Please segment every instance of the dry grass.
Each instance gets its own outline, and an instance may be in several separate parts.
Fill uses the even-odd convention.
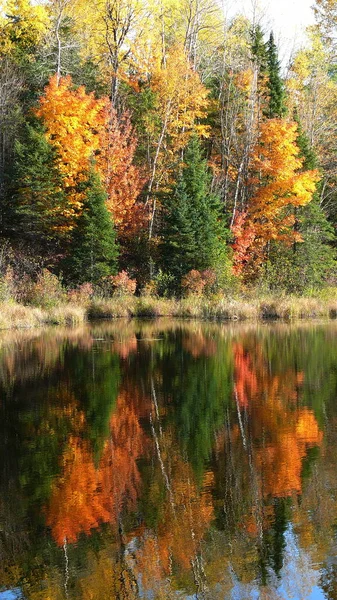
[[[148,296],[137,298],[133,296],[117,297],[109,299],[94,299],[88,304],[77,304],[73,303],[61,304],[51,308],[39,308],[21,305],[14,302],[0,303],[0,329],[15,329],[40,327],[47,324],[71,326],[79,325],[88,320],[102,319],[176,317],[184,319],[196,319],[214,321],[229,321],[287,320],[325,318],[337,319],[337,292],[314,297],[279,296],[271,297],[250,297],[235,298],[219,297],[211,299],[195,296],[180,300],[160,298]]]
[[[132,307],[134,303],[134,296],[122,298],[122,297],[107,299],[93,299],[87,308],[87,317],[89,320],[100,319],[110,319],[122,317],[127,318],[131,316]]]
[[[48,309],[44,309],[21,305],[13,302],[8,303],[2,303],[0,306],[0,329],[15,329],[40,327],[47,324],[64,325],[77,325],[83,323],[86,319],[86,313],[85,308],[69,304],[62,305]]]
[[[49,324],[73,326],[81,324],[87,320],[86,308],[84,306],[80,306],[72,304],[67,304],[65,305],[61,305],[51,309],[44,311],[44,323]]]

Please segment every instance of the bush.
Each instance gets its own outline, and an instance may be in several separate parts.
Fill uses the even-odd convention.
[[[94,290],[91,283],[86,282],[80,285],[73,289],[68,290],[67,296],[69,301],[72,303],[82,305],[88,304],[91,300],[94,294]]]
[[[162,297],[172,297],[175,287],[175,278],[172,274],[163,272],[160,268],[158,274],[154,278],[152,283],[157,294]]]
[[[197,270],[192,270],[188,273],[182,279],[182,287],[186,295],[195,295],[200,296],[204,294],[208,295],[212,294],[215,290],[217,281],[217,276],[214,270],[208,269],[201,272]]]
[[[193,269],[182,278],[182,287],[186,295],[193,295],[202,296],[206,283],[204,280],[201,272],[197,270]]]
[[[66,298],[65,292],[59,279],[47,269],[43,269],[39,274],[35,283],[31,285],[29,302],[35,306],[50,308],[62,303]]]
[[[110,276],[105,279],[110,286],[112,291],[115,296],[129,296],[135,294],[136,290],[137,283],[135,279],[131,279],[128,274],[127,271],[123,270],[115,276]]]
[[[16,283],[14,273],[12,267],[8,266],[6,270],[4,275],[0,279],[0,302],[6,302],[15,301],[17,294]]]

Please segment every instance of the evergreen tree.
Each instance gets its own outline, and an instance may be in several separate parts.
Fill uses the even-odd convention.
[[[116,241],[116,236],[112,220],[105,203],[106,195],[103,190],[98,175],[92,171],[89,175],[86,185],[86,199],[81,213],[72,232],[68,255],[61,265],[66,282],[73,284],[80,284],[86,282],[97,284],[101,278],[117,272],[118,247]]]
[[[295,244],[293,249],[295,270],[297,271],[300,279],[300,283],[303,287],[314,286],[321,286],[335,267],[335,252],[331,245],[335,237],[333,228],[327,219],[321,207],[319,200],[318,190],[314,195],[312,201],[307,205],[297,209],[296,220],[298,229],[302,236],[303,242],[299,244]],[[318,161],[314,151],[311,146],[308,138],[302,128],[301,124],[297,115],[295,115],[295,120],[298,125],[298,133],[297,144],[300,150],[300,156],[303,161],[303,170],[318,168]]]
[[[265,112],[265,116],[269,118],[282,118],[286,113],[284,85],[280,73],[280,64],[278,58],[278,53],[274,38],[273,33],[271,32],[267,46],[267,63],[268,83],[269,105]]]
[[[34,242],[35,247],[44,247],[44,252],[49,254],[55,252],[62,239],[62,231],[66,224],[60,216],[66,201],[62,178],[55,163],[56,153],[46,139],[43,127],[36,119],[31,119],[22,129],[20,137],[16,142],[12,166],[7,174],[6,189],[6,200],[2,207],[2,226],[4,234],[10,236]]]
[[[177,184],[171,196],[166,199],[164,219],[162,230],[161,259],[163,270],[173,276],[175,280],[175,291],[179,290],[182,277],[192,269],[201,270],[212,268],[222,271],[228,270],[228,261],[225,248],[226,232],[221,214],[221,206],[218,198],[209,192],[210,178],[206,161],[203,157],[198,138],[194,136],[190,141],[185,152],[184,166]]]
[[[264,33],[259,24],[251,31],[251,50],[253,57],[254,62],[257,64],[261,73],[266,73],[268,60],[267,53],[267,46],[264,40]]]

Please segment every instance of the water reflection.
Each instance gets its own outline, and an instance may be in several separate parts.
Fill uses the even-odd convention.
[[[216,599],[337,599],[336,529],[337,501],[336,447],[337,329],[334,325],[305,325],[239,326],[192,323],[156,322],[118,322],[75,329],[3,334],[0,340],[0,468],[0,598],[51,599]]]

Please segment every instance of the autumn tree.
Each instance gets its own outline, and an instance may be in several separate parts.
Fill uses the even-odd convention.
[[[63,179],[68,205],[63,215],[68,219],[68,225],[71,229],[74,218],[81,212],[85,196],[85,192],[81,186],[86,180],[90,162],[100,147],[100,139],[99,132],[104,124],[104,108],[106,104],[106,98],[98,100],[91,94],[86,94],[85,87],[80,87],[76,90],[72,89],[70,76],[58,80],[58,76],[53,76],[39,101],[39,105],[35,112],[36,116],[40,118],[46,129],[46,138],[56,151],[56,165]]]
[[[335,265],[335,254],[332,244],[334,237],[333,229],[326,216],[319,200],[319,193],[322,183],[318,183],[311,201],[308,204],[294,208],[294,230],[301,235],[301,242],[296,242],[291,246],[281,246],[277,242],[270,245],[268,265],[263,275],[266,283],[271,289],[284,289],[290,292],[302,293],[310,287],[320,288],[333,273]],[[299,156],[303,162],[302,167],[303,172],[319,168],[317,158],[303,129],[296,115],[295,120],[298,128],[297,145],[300,152]]]
[[[104,125],[100,132],[100,149],[96,157],[96,166],[107,194],[107,207],[112,215],[120,238],[124,240],[133,236],[146,225],[147,217],[143,204],[137,201],[146,181],[139,167],[134,164],[134,159],[137,146],[137,138],[133,129],[129,113],[125,113],[118,118],[116,110],[106,106]]]
[[[46,129],[46,137],[57,153],[56,165],[63,179],[68,205],[64,215],[67,219],[70,227],[74,218],[81,213],[85,195],[83,186],[92,161],[94,161],[94,167],[101,176],[102,182],[107,193],[107,204],[111,211],[118,229],[122,229],[132,226],[134,205],[143,182],[139,175],[139,171],[132,163],[136,142],[131,127],[129,117],[125,115],[119,125],[116,113],[110,106],[108,98],[96,99],[93,93],[87,94],[84,87],[74,88],[70,77],[60,78],[53,76],[45,90],[45,94],[40,99],[36,114],[42,121]]]
[[[262,68],[252,50],[254,43],[254,35],[250,21],[242,16],[237,16],[230,24],[227,30],[224,42],[222,59],[211,82],[212,100],[208,114],[208,121],[211,125],[211,162],[214,175],[214,184],[219,193],[230,224],[234,222],[237,210],[245,206],[249,192],[248,180],[249,176],[249,157],[256,138],[258,117],[260,112],[261,98],[260,72]],[[259,52],[256,47],[254,51]]]
[[[336,189],[337,175],[333,149],[336,144],[336,130],[335,126],[336,114],[337,87],[334,72],[334,68],[331,62],[330,50],[318,30],[310,30],[309,35],[309,44],[307,48],[299,50],[295,55],[287,81],[288,101],[291,111],[295,110],[311,146],[316,154],[319,165],[322,170],[322,184],[319,191],[320,203],[331,222],[336,223]]]
[[[316,170],[302,171],[303,162],[299,156],[300,151],[296,143],[297,135],[297,124],[278,119],[270,119],[261,125],[259,140],[254,149],[252,157],[252,164],[255,174],[253,181],[255,191],[249,201],[246,212],[237,215],[233,228],[233,233],[235,237],[234,247],[234,259],[236,272],[245,271],[246,276],[254,276],[267,257],[271,240],[291,245],[302,240],[301,235],[294,228],[295,219],[294,208],[298,206],[304,206],[310,202],[315,191],[319,177]],[[247,235],[249,240],[247,245]]]
[[[324,40],[330,47],[333,52],[335,51],[337,40],[337,5],[336,0],[316,0],[314,6],[314,10],[317,22],[320,30],[322,34]]]
[[[165,61],[161,62],[158,56],[151,57],[149,63],[150,76],[149,81],[152,95],[148,113],[144,115],[146,120],[145,137],[144,143],[146,147],[148,181],[146,197],[146,204],[149,214],[149,238],[155,233],[155,222],[158,200],[158,193],[168,189],[172,181],[174,171],[179,163],[183,149],[193,133],[206,134],[208,129],[201,121],[205,115],[207,107],[207,90],[202,84],[199,76],[193,69],[182,46],[178,45],[170,48]]]
[[[6,0],[1,7],[0,22],[0,57],[11,56],[18,64],[25,64],[28,60],[33,60],[34,54],[47,32],[50,25],[48,14],[45,6],[41,5],[36,5],[28,0]]]

